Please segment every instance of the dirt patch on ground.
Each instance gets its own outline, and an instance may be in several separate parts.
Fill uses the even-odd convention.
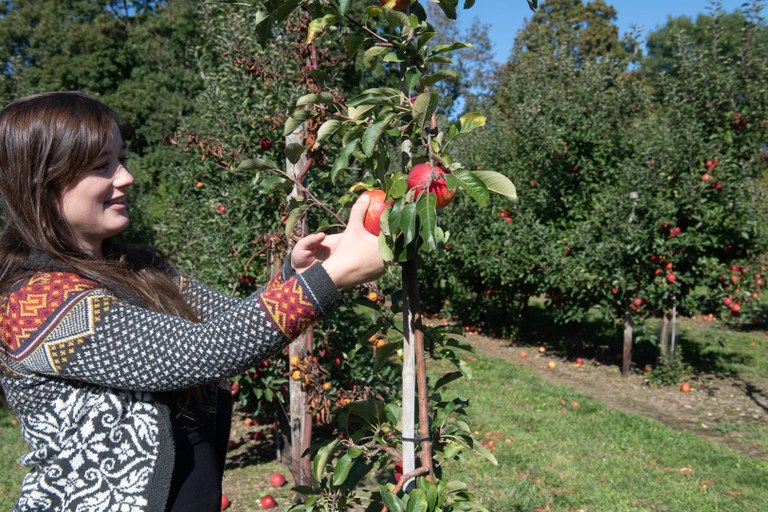
[[[512,344],[507,341],[471,334],[469,340],[479,353],[500,357],[519,365],[553,382],[571,387],[614,408],[654,419],[673,429],[690,432],[764,461],[768,461],[768,382],[701,375],[690,380],[691,391],[685,394],[677,387],[651,387],[643,374],[638,373],[625,378],[617,365],[607,365],[587,359],[579,365],[546,352],[540,354],[538,347]]]

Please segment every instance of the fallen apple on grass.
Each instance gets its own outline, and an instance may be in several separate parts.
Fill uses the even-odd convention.
[[[260,504],[263,509],[270,509],[275,508],[277,504],[273,496],[272,496],[268,494],[262,497],[260,501]]]
[[[277,488],[281,487],[286,484],[286,479],[284,475],[280,473],[273,473],[269,479],[270,484],[273,488]]]

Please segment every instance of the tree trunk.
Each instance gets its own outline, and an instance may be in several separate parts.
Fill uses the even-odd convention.
[[[407,291],[407,287],[403,284],[403,330],[404,335],[403,344],[402,395],[402,456],[403,474],[408,474],[415,470],[415,419],[416,374],[415,367],[415,334],[413,330],[413,307],[412,300]],[[414,484],[411,480],[403,485],[403,489],[408,492],[413,488]],[[403,270],[403,283],[406,279],[405,270]]]
[[[627,378],[630,374],[632,361],[633,327],[632,314],[628,310],[625,314],[624,323],[623,351],[622,364],[622,375]]]
[[[667,355],[669,353],[670,325],[671,313],[669,310],[665,310],[663,315],[661,328],[659,340],[659,345],[660,355],[663,356]]]
[[[306,400],[306,394],[302,389],[300,380],[289,379],[289,398],[290,462],[291,472],[297,485],[309,485],[309,458],[301,456],[309,445],[306,439],[311,439],[312,422],[305,419],[309,416]],[[304,357],[312,350],[312,326],[308,331],[289,344],[289,357],[293,356]],[[286,173],[297,181],[302,182],[306,172],[308,159],[305,152],[295,164],[286,159]],[[303,144],[303,133],[305,126],[301,125],[285,138],[286,145],[293,143]],[[295,186],[288,196],[288,200],[300,194],[299,188]],[[301,235],[306,235],[306,218],[301,223]],[[306,430],[310,431],[308,436]]]

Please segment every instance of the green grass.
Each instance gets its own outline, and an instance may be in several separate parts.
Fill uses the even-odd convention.
[[[473,381],[456,381],[445,394],[469,398],[472,421],[479,439],[486,439],[486,433],[493,433],[497,468],[478,455],[469,455],[461,464],[451,463],[445,467],[445,478],[467,482],[490,512],[528,511],[550,505],[554,511],[618,512],[622,511],[737,512],[764,509],[768,498],[768,461],[757,460],[688,434],[673,431],[652,420],[619,412],[568,388],[554,385],[511,363],[479,355],[473,363]],[[680,344],[684,353],[699,370],[727,373],[746,380],[768,381],[768,336],[760,332],[733,332],[711,324],[683,320],[680,324]],[[266,482],[270,472],[287,470],[271,461],[231,469],[225,474],[224,489],[233,501],[232,511],[258,509],[258,497],[269,491]],[[25,448],[7,410],[0,410],[0,511],[13,507],[23,472],[15,463]],[[762,434],[736,423],[719,425],[723,431],[737,431],[745,436]],[[274,492],[282,511],[287,509],[291,496],[287,487]],[[435,374],[447,369],[439,364],[430,366]]]
[[[26,472],[17,465],[18,458],[27,451],[26,445],[21,438],[18,427],[8,409],[0,406],[0,510],[10,510],[16,502],[22,479]]]
[[[494,467],[478,457],[447,467],[445,472],[453,478],[469,482],[484,505],[491,511],[526,511],[551,504],[554,510],[619,511],[730,511],[761,510],[768,499],[768,465],[691,435],[673,431],[654,421],[609,409],[589,398],[564,387],[553,385],[510,363],[481,356],[473,363],[474,381],[453,384],[451,389],[461,397],[470,397],[472,413],[480,438],[487,432],[502,432],[501,443],[497,439],[495,453],[500,466]]]

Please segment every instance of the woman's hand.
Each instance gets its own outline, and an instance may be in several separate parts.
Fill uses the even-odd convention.
[[[316,233],[306,236],[298,241],[291,252],[291,265],[297,273],[301,273],[316,263],[324,261],[328,259],[339,244],[341,234],[327,235],[324,233]]]
[[[364,227],[363,222],[370,200],[368,195],[361,195],[352,207],[346,230],[339,235],[338,241],[334,241],[335,246],[327,257],[321,261],[324,268],[336,286],[340,290],[378,279],[384,272],[384,262],[378,250],[378,237],[368,232]]]

